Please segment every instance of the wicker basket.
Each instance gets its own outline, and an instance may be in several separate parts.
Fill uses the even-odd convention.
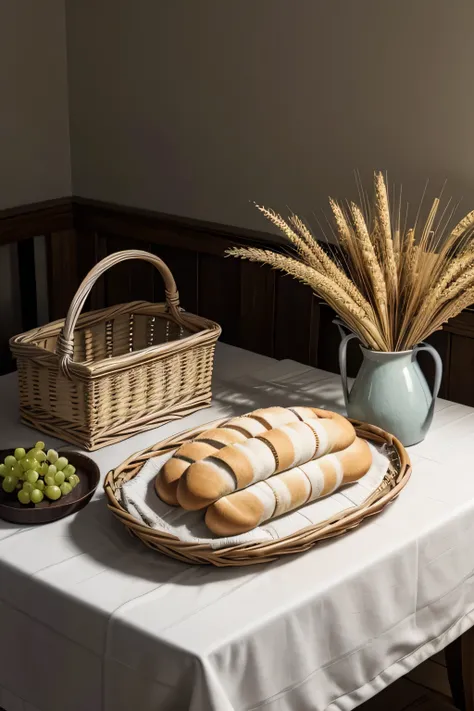
[[[92,450],[114,443],[173,419],[177,419],[209,405],[211,398],[211,380],[215,345],[222,329],[215,323],[179,309],[179,297],[175,282],[169,269],[157,256],[143,251],[129,250],[110,255],[97,264],[84,279],[73,298],[66,318],[19,335],[10,340],[11,351],[18,361],[21,419],[26,423],[44,432]],[[137,301],[79,315],[93,286],[101,274],[116,264],[131,259],[140,259],[152,263],[161,274],[165,285],[166,303],[159,304]]]
[[[128,529],[130,533],[136,536],[151,548],[170,557],[193,564],[212,564],[216,566],[240,566],[271,562],[282,556],[306,551],[322,540],[343,534],[356,527],[366,518],[382,511],[388,503],[392,502],[409,480],[411,469],[409,457],[399,440],[377,427],[351,420],[359,436],[380,444],[386,444],[391,464],[381,485],[360,505],[351,507],[318,524],[311,525],[291,535],[272,542],[242,544],[215,550],[204,544],[181,541],[176,537],[144,525],[127,512],[120,503],[118,493],[122,485],[135,477],[148,459],[175,449],[185,442],[193,439],[200,433],[226,421],[222,419],[176,435],[133,455],[117,468],[107,474],[104,484],[109,509]]]

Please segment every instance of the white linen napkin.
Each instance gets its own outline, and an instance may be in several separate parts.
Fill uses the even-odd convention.
[[[370,444],[373,457],[373,463],[368,473],[356,483],[346,486],[329,496],[306,505],[297,510],[265,523],[249,532],[230,537],[218,537],[211,533],[204,523],[205,510],[189,512],[177,507],[172,507],[160,500],[154,489],[154,479],[166,460],[172,456],[172,452],[149,459],[138,474],[121,488],[121,501],[125,509],[140,522],[153,528],[173,535],[183,541],[206,544],[215,549],[246,543],[276,540],[292,534],[312,524],[318,523],[343,510],[361,504],[381,483],[387,470],[389,461],[383,451]]]

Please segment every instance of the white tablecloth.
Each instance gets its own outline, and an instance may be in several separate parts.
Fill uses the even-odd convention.
[[[79,514],[43,527],[22,528],[0,521],[0,705],[11,711],[248,711],[350,710],[445,646],[474,623],[474,467],[471,454],[474,429],[474,409],[439,400],[431,432],[425,441],[410,450],[414,465],[413,478],[394,504],[347,536],[323,543],[308,553],[265,566],[236,569],[188,566],[153,553],[128,534],[107,510],[102,492]],[[289,361],[279,362],[220,345],[216,371],[215,404],[210,409],[93,454],[103,474],[133,452],[185,428],[226,414],[272,403],[309,403],[341,409],[339,377]],[[14,375],[0,379],[0,447],[29,442],[32,431],[18,424],[16,384]]]

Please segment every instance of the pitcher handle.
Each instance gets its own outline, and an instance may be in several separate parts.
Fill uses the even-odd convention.
[[[332,321],[337,327],[342,341],[346,336],[346,329],[349,333],[353,333],[352,332],[346,324],[341,320],[337,318],[336,318]]]
[[[421,350],[425,350],[431,354],[435,363],[435,380],[432,395],[432,402],[428,414],[429,418],[433,413],[436,399],[440,388],[442,376],[443,366],[441,358],[439,354],[433,346],[425,342],[422,342],[413,348],[414,356],[415,358]]]
[[[349,398],[350,393],[348,389],[347,376],[347,369],[346,356],[347,346],[350,340],[354,338],[358,338],[357,334],[351,333],[347,334],[349,335],[345,335],[339,346],[339,364],[344,398],[345,406],[347,411],[348,406]]]

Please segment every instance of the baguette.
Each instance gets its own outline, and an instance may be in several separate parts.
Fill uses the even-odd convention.
[[[159,497],[169,505],[178,506],[177,492],[179,480],[191,464],[215,453],[225,445],[237,443],[262,434],[276,426],[317,418],[319,411],[309,407],[302,407],[286,408],[274,406],[267,408],[262,408],[240,417],[233,418],[225,422],[219,427],[201,433],[195,440],[183,444],[164,465],[155,480],[155,490]]]
[[[294,422],[274,428],[242,442],[229,445],[189,466],[179,480],[177,491],[178,502],[184,509],[195,510],[204,508],[220,498],[276,474],[314,459],[333,451],[339,451],[349,446],[355,440],[355,430],[347,419],[335,413],[322,410],[314,410],[319,417],[306,420]]]
[[[259,482],[243,490],[224,497],[209,506],[205,516],[205,523],[212,532],[220,536],[230,536],[246,532],[271,519],[293,510],[305,504],[332,493],[342,485],[356,481],[366,474],[372,463],[372,453],[366,441],[358,437],[350,446],[335,454],[324,455],[321,459],[314,460],[264,481]]]

